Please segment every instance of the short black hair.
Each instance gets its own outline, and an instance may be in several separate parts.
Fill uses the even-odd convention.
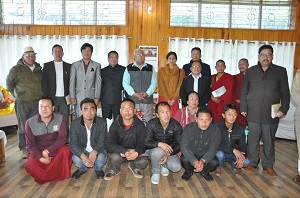
[[[189,94],[186,95],[187,102],[189,97],[189,96],[194,93],[195,94],[197,95],[199,101],[199,96],[197,92],[195,91],[191,91],[187,93]]]
[[[177,54],[175,52],[172,51],[168,52],[168,54],[166,56],[167,61],[170,55],[174,55],[177,61]]]
[[[84,43],[81,47],[81,50],[80,48],[81,52],[87,48],[88,46],[90,48],[92,53],[93,53],[93,46],[92,45],[88,43]]]
[[[116,57],[119,57],[118,52],[113,50],[114,51],[110,51],[108,54],[108,59],[110,55],[110,54],[114,53],[118,56]]]
[[[217,63],[222,62],[225,64],[225,61],[221,59],[219,59],[216,63],[217,66]]]
[[[192,52],[192,51],[197,50],[200,52],[201,55],[201,49],[198,47],[193,47],[191,50],[191,54]]]
[[[201,61],[199,60],[192,60],[190,66],[191,68],[194,62],[199,62],[201,67],[203,67],[201,65]]]
[[[133,104],[133,106],[135,106],[135,102],[131,99],[129,98],[127,98],[123,100],[120,104],[121,107],[122,103],[127,102],[129,102]]]
[[[82,105],[86,103],[93,103],[96,109],[97,107],[97,106],[94,100],[95,99],[88,98],[83,99],[80,103],[80,108],[82,111]]]
[[[270,49],[273,55],[273,47],[270,45],[263,45],[259,48],[258,53],[259,55],[261,51],[265,49]]]
[[[63,47],[61,45],[57,44],[55,44],[52,48],[52,53],[55,47],[60,47],[63,52]]]
[[[230,103],[228,105],[227,103],[224,107],[223,112],[224,113],[230,109],[232,109],[236,110],[237,113],[238,111],[238,110],[236,106],[234,104]]]
[[[155,113],[158,113],[158,110],[159,106],[168,106],[169,108],[170,109],[171,109],[170,105],[166,102],[162,101],[164,102],[158,102],[160,103],[156,104],[155,109]]]
[[[212,112],[209,108],[205,107],[199,107],[197,111],[196,117],[197,116],[198,118],[199,113],[209,113],[212,118]]]
[[[55,107],[53,99],[49,97],[42,97],[42,99],[41,97],[39,101],[44,100],[50,100],[53,107],[54,105]]]
[[[248,65],[249,63],[249,62],[247,58],[242,58],[238,61],[240,62],[241,61],[246,61]]]

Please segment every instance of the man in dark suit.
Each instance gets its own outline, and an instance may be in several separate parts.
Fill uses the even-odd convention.
[[[209,100],[211,96],[210,79],[207,77],[201,74],[202,69],[201,62],[198,60],[194,61],[193,60],[190,69],[192,73],[184,78],[180,88],[180,97],[182,101],[183,106],[187,106],[187,96],[189,92],[194,91],[198,93],[199,99],[199,107],[202,107],[206,105]]]
[[[108,59],[109,65],[101,70],[102,85],[100,99],[102,107],[102,116],[104,119],[109,118],[107,119],[112,119],[112,114],[114,119],[120,114],[120,105],[122,101],[122,95],[123,87],[122,85],[123,75],[125,68],[124,66],[118,64],[118,53],[115,51],[110,51],[108,54]]]
[[[55,112],[63,115],[68,125],[69,117],[69,106],[66,101],[65,97],[69,95],[69,86],[70,72],[71,64],[67,63],[62,60],[63,55],[64,55],[62,46],[57,44],[52,47],[52,54],[55,60],[45,63],[43,69],[42,88],[44,97],[50,97],[54,102],[55,108]]]

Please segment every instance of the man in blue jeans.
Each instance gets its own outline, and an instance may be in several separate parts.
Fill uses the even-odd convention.
[[[220,176],[221,174],[221,168],[223,167],[223,163],[226,162],[230,163],[233,169],[234,175],[238,175],[241,168],[243,167],[247,167],[250,163],[249,159],[245,158],[246,148],[247,147],[246,142],[246,137],[244,131],[244,127],[236,121],[238,113],[237,107],[233,104],[227,104],[224,108],[222,115],[223,119],[214,124],[220,129],[221,133],[221,143],[217,152],[216,157],[218,158],[219,164],[215,171],[215,175]]]
[[[96,116],[97,107],[94,100],[90,98],[86,98],[81,101],[80,106],[81,111],[82,115],[71,123],[70,132],[70,149],[73,154],[72,158],[73,162],[79,169],[73,173],[71,178],[74,180],[78,179],[90,168],[94,167],[95,173],[97,179],[103,179],[104,173],[102,169],[107,159],[107,154],[105,148],[105,138],[107,131],[107,125],[103,118]]]

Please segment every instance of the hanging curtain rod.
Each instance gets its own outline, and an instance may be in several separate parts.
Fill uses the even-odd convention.
[[[4,38],[2,37],[7,36],[8,39],[16,37],[12,35],[1,35],[0,38]],[[59,36],[55,35],[48,35],[46,36],[41,36],[42,38],[43,39],[47,37],[47,36],[51,36],[50,37],[50,40],[52,36],[53,38],[53,36],[59,38]],[[22,37],[26,37],[26,35],[17,35],[17,36],[20,40]],[[75,37],[77,36],[73,35],[68,37],[71,39],[72,38],[77,38]],[[102,39],[102,36],[96,36],[96,39]],[[79,39],[85,38],[86,36],[79,36]],[[36,35],[34,36],[29,36],[29,38],[33,38],[38,36]],[[106,38],[108,38],[112,39],[112,38],[111,34],[110,36],[106,36]],[[87,37],[90,38],[94,38],[94,36],[92,36],[88,35]],[[131,36],[126,37],[129,39],[130,39],[134,38]],[[117,38],[123,38],[123,36],[117,36]],[[61,38],[65,38],[67,36],[61,36]]]
[[[193,39],[183,38],[179,38],[180,41],[188,41]],[[211,40],[213,39],[204,39],[204,41],[209,42],[213,41]],[[222,42],[220,41],[224,39],[215,39],[215,42]],[[265,44],[267,42],[265,41],[260,41],[259,43],[261,44]],[[285,43],[281,42],[278,42],[279,45],[283,45]],[[251,43],[253,44],[256,42],[254,41],[250,41],[247,43]],[[162,40],[169,40],[169,38],[162,38]],[[225,42],[230,43],[230,40],[225,40]],[[244,41],[238,41],[238,43],[244,43]],[[273,42],[269,42],[269,44],[276,44]],[[295,42],[290,42],[293,47],[294,43]],[[175,38],[171,38],[172,41],[175,41]],[[195,40],[195,41],[199,41],[198,42],[202,40],[196,39]],[[233,44],[235,41],[236,40],[232,40]]]

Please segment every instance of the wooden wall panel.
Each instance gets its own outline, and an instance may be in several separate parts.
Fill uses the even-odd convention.
[[[298,5],[296,10],[292,12],[297,16],[295,22],[296,26],[296,30],[251,30],[239,29],[217,28],[205,28],[183,27],[170,27],[169,23],[170,13],[170,1],[162,0],[128,0],[127,7],[127,24],[124,26],[74,26],[70,25],[66,26],[27,25],[6,25],[0,24],[0,35],[115,35],[123,35],[132,36],[132,39],[129,39],[129,61],[133,62],[133,51],[140,45],[157,45],[159,48],[159,65],[160,67],[166,64],[165,56],[168,52],[168,40],[162,40],[163,38],[176,37],[186,37],[224,39],[240,40],[279,41],[288,41],[297,42],[295,60],[295,67],[300,69],[300,60],[299,56],[300,50],[300,27],[299,23],[300,19],[300,6]],[[148,14],[147,10],[149,6],[152,6],[152,13]]]

